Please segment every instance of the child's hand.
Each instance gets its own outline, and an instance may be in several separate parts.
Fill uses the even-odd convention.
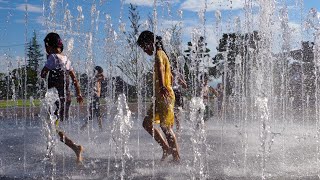
[[[166,104],[170,104],[171,103],[170,94],[168,90],[165,86],[163,86],[160,88],[160,92],[159,92],[162,96],[163,97]]]
[[[77,101],[81,106],[83,103],[83,98],[81,94],[77,96]]]
[[[164,86],[163,86],[161,87],[160,88],[160,93],[166,100],[168,98],[170,94],[169,93],[168,89]]]

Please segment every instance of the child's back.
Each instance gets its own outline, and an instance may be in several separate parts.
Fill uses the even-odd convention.
[[[68,87],[69,85],[69,71],[72,70],[71,67],[71,63],[67,58],[66,56],[59,54],[49,54],[47,62],[45,66],[46,67],[49,69],[48,83],[48,87],[49,89],[53,87],[59,88],[64,87]]]

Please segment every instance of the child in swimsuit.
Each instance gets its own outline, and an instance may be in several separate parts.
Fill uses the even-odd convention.
[[[48,82],[48,89],[55,88],[58,92],[59,97],[59,101],[55,103],[57,107],[55,113],[55,114],[60,121],[68,120],[69,114],[69,108],[71,104],[71,98],[69,86],[69,82],[70,76],[76,89],[77,97],[77,102],[81,104],[83,100],[80,89],[80,86],[76,77],[75,73],[72,68],[71,63],[67,57],[62,54],[63,48],[63,44],[60,36],[56,33],[51,32],[45,37],[44,41],[47,54],[47,61],[41,72],[41,78],[47,78]],[[63,142],[74,151],[77,157],[77,161],[78,163],[82,161],[82,157],[81,154],[83,150],[82,146],[76,144],[64,134],[65,133],[57,128],[57,132],[60,137],[60,140]],[[58,125],[58,119],[55,124]]]

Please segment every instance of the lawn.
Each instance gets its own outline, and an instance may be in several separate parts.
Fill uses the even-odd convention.
[[[15,107],[15,106],[18,107],[22,107],[39,106],[40,104],[40,100],[38,99],[33,100],[33,102],[32,102],[28,99],[29,100],[17,99],[19,100],[15,100],[9,99],[11,100],[0,100],[0,108]]]
[[[34,99],[32,103],[31,102],[28,98],[27,100],[20,99],[13,101],[15,100],[9,99],[11,100],[0,100],[0,110],[1,108],[16,107],[31,107],[29,106],[37,107],[41,105],[40,99]],[[106,103],[104,99],[102,97],[100,100],[100,104],[102,105]],[[72,105],[73,105],[77,104],[76,100],[74,97],[72,100]],[[86,98],[83,103],[85,106],[86,104]]]

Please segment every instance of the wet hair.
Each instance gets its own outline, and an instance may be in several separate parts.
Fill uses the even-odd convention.
[[[153,43],[154,41],[154,33],[151,32],[151,31],[145,30],[147,31],[143,31],[139,36],[137,42],[138,45],[141,46],[147,43]]]
[[[100,66],[95,66],[94,70],[95,69],[98,73],[103,73],[103,68]]]
[[[154,41],[154,36],[155,36],[153,32],[147,30],[142,32],[141,33],[138,38],[137,43],[140,46],[142,46],[148,43],[152,43],[153,45]],[[169,57],[166,52],[163,45],[162,38],[161,36],[156,36],[155,41],[156,39],[155,46],[157,48],[161,48],[165,53],[168,57],[169,59]]]
[[[45,46],[47,47],[60,48],[62,53],[63,49],[63,45],[62,41],[60,37],[57,33],[52,32],[48,34],[47,35],[44,39]]]

